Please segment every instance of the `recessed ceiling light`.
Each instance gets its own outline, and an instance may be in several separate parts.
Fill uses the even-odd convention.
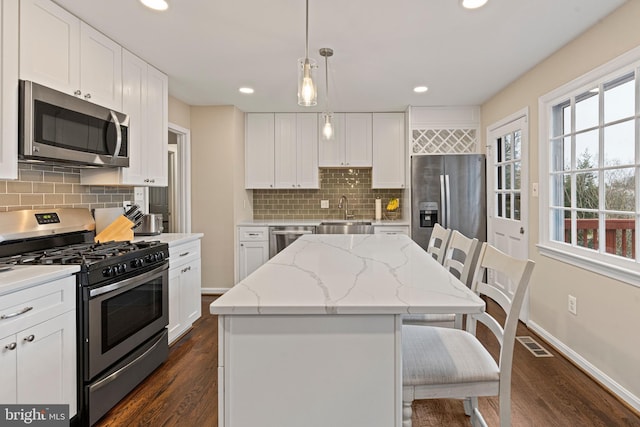
[[[428,87],[424,86],[418,86],[413,89],[415,93],[423,93],[428,91]]]
[[[244,94],[252,94],[254,93],[254,89],[249,87],[241,87],[240,89],[239,87],[239,92],[243,93]]]
[[[168,9],[168,3],[164,0],[140,0],[143,5],[152,9],[156,10],[163,11]]]
[[[479,8],[483,6],[487,3],[488,0],[461,0],[461,2],[462,6],[468,9],[474,9]]]

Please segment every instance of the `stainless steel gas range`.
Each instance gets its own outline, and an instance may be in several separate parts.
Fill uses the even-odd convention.
[[[74,208],[0,212],[0,264],[38,265],[75,264],[81,268],[77,274],[78,404],[77,424],[84,426],[92,425],[163,362],[168,356],[167,326],[168,322],[168,245],[157,241],[94,243],[95,223],[88,209]]]

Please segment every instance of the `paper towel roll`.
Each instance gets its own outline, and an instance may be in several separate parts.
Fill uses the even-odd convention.
[[[375,220],[381,220],[382,216],[382,212],[381,199],[379,198],[378,197],[375,201]]]

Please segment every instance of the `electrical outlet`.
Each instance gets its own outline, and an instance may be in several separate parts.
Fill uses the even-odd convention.
[[[577,315],[577,299],[575,296],[569,295],[568,296],[568,311],[573,314],[576,315]]]
[[[329,200],[321,200],[321,209],[328,209],[329,207]]]
[[[132,204],[132,202],[130,201],[124,201],[123,204],[123,208],[128,209]]]

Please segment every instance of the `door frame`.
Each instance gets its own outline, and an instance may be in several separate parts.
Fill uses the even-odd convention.
[[[520,216],[520,220],[526,230],[522,238],[524,242],[525,257],[530,258],[529,239],[531,227],[529,221],[530,200],[529,195],[529,178],[530,160],[529,125],[530,121],[529,114],[529,108],[526,107],[486,127],[486,150],[487,158],[486,177],[487,189],[486,193],[487,201],[487,242],[493,244],[492,239],[494,235],[493,231],[493,220],[495,213],[495,209],[493,197],[495,185],[494,172],[494,165],[493,140],[499,130],[504,126],[519,120],[524,119],[526,125],[522,127],[522,131],[525,137],[521,150],[521,203],[526,201],[526,209],[521,209]],[[520,315],[520,320],[527,324],[529,320],[530,309],[529,302],[529,290],[526,291]]]
[[[175,215],[176,232],[183,233],[191,233],[191,151],[190,130],[169,122],[168,125],[168,131],[176,135],[177,139],[178,169],[176,176],[176,203],[177,211]]]

